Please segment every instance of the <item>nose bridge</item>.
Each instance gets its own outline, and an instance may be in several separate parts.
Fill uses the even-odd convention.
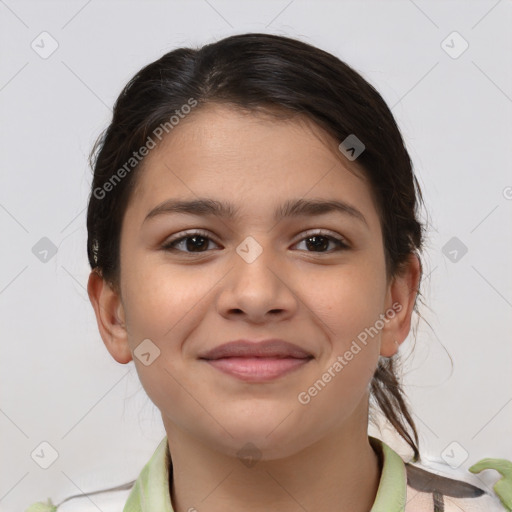
[[[257,240],[255,235],[246,237],[237,247],[233,259],[233,268],[228,283],[224,288],[219,299],[219,308],[221,313],[225,315],[235,311],[245,313],[249,318],[261,320],[268,312],[291,312],[295,306],[295,298],[285,279],[279,275],[280,270],[279,257],[273,249],[269,241],[272,237],[259,236],[261,243]]]
[[[236,248],[236,254],[234,263],[236,268],[237,280],[240,282],[248,278],[251,286],[256,285],[259,283],[264,284],[268,287],[276,278],[275,276],[278,259],[270,241],[271,237],[258,236],[259,241],[254,237],[249,234]]]

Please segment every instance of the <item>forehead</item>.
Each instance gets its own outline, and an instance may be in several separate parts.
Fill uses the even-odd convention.
[[[256,212],[248,206],[265,208],[270,204],[281,204],[285,197],[302,198],[322,196],[326,199],[342,199],[356,204],[371,216],[374,207],[369,183],[360,167],[354,162],[350,162],[339,152],[336,140],[304,116],[276,117],[264,112],[245,111],[225,105],[211,104],[202,107],[181,121],[159,145],[149,153],[138,172],[136,193],[137,201],[131,201],[130,208],[139,210],[140,215],[159,202],[172,197],[203,197],[240,203],[241,210],[250,215]]]
[[[269,108],[257,110],[248,110],[225,104],[211,103],[201,107],[182,120],[164,140],[158,151],[149,156],[149,162],[167,149],[167,153],[181,149],[185,150],[191,147],[200,148],[204,153],[198,157],[206,156],[210,161],[219,156],[227,163],[232,159],[236,160],[250,156],[252,161],[246,163],[246,168],[251,163],[268,162],[272,159],[280,158],[292,163],[298,160],[324,160],[328,159],[348,162],[337,149],[338,142],[304,114],[285,112],[276,108]],[[359,174],[362,179],[364,175],[356,164],[346,169]],[[189,160],[196,155],[188,155]]]

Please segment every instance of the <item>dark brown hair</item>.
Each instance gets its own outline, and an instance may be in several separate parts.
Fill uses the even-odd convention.
[[[228,37],[197,49],[180,48],[168,53],[139,71],[123,89],[114,106],[112,122],[96,142],[91,154],[91,163],[94,173],[87,215],[88,240],[87,251],[90,265],[115,287],[119,286],[120,236],[122,220],[144,161],[139,154],[140,148],[158,143],[163,129],[170,134],[174,124],[172,118],[182,117],[193,108],[192,115],[205,104],[215,102],[250,111],[264,111],[278,115],[302,115],[312,121],[341,143],[350,135],[355,135],[366,147],[356,160],[368,179],[380,215],[388,278],[399,274],[404,268],[411,253],[417,254],[422,250],[424,227],[418,218],[419,205],[423,202],[420,188],[412,169],[411,161],[392,113],[378,92],[357,72],[333,55],[301,41],[276,35],[250,33]],[[391,424],[414,451],[414,460],[419,460],[418,435],[396,374],[396,356],[380,359],[371,384],[371,395]]]

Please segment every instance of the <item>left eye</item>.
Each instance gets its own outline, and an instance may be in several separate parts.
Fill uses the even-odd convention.
[[[333,250],[343,250],[349,248],[343,239],[336,237],[320,233],[314,233],[309,235],[302,239],[299,243],[305,242],[307,247],[310,248],[312,247],[315,250],[307,252],[334,252],[332,251],[319,251],[316,249],[322,249],[327,247],[330,243],[334,243],[338,248]]]
[[[216,244],[206,233],[198,232],[190,232],[178,238],[172,239],[163,245],[161,249],[172,251],[176,251],[188,253],[197,253],[206,252],[210,242]],[[294,245],[305,243],[307,248],[308,252],[312,252],[329,253],[335,250],[344,250],[349,248],[348,244],[341,238],[319,232],[315,233],[310,233]],[[324,250],[332,243],[336,245],[338,249],[328,250]]]

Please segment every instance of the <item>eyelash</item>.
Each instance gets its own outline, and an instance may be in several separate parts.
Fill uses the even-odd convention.
[[[178,243],[186,240],[195,236],[199,236],[216,243],[208,233],[200,230],[193,230],[191,231],[186,231],[178,237],[172,238],[165,243],[161,248],[168,251],[175,252],[181,252],[187,254],[200,254],[208,252],[208,250],[204,251],[182,251],[173,247]],[[305,232],[308,234],[295,243],[299,243],[315,236],[320,236],[325,238],[338,244],[338,248],[333,250],[316,252],[317,251],[304,251],[315,254],[329,254],[338,251],[346,250],[350,248],[344,239],[340,237],[334,236],[323,230],[316,230]]]

